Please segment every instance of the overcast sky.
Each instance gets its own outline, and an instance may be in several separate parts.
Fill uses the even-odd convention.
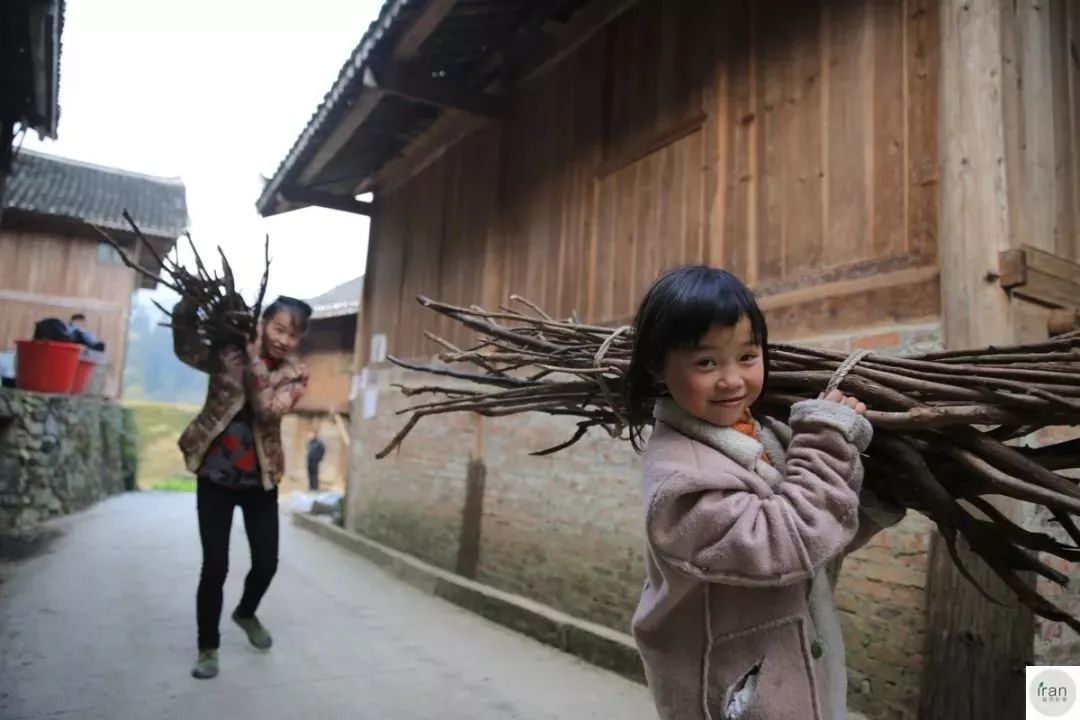
[[[261,175],[272,176],[378,10],[382,0],[309,0],[277,3],[264,0],[67,0],[61,66],[59,139],[42,141],[29,133],[22,146],[88,161],[156,175],[181,177],[186,185],[192,234],[202,253],[220,244],[235,267],[240,283],[254,291],[262,270],[262,240],[270,233],[272,264],[270,292],[310,297],[363,273],[368,229],[366,217],[313,208],[264,219],[255,212]]]

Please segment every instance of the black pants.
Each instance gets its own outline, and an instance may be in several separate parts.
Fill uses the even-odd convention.
[[[278,561],[279,523],[276,488],[268,492],[262,489],[231,489],[200,478],[197,488],[197,505],[203,560],[197,596],[198,649],[217,649],[220,643],[219,625],[223,602],[223,587],[228,572],[229,542],[234,509],[239,506],[242,511],[251,554],[251,568],[245,580],[244,592],[236,611],[241,618],[253,616],[276,571]]]
[[[314,491],[319,489],[319,481],[318,477],[319,471],[319,465],[308,465],[309,484],[309,490]]]

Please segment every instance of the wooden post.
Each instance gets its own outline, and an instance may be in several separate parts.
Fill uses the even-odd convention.
[[[5,196],[7,184],[7,179],[12,169],[13,153],[12,144],[14,140],[14,122],[7,119],[0,119],[0,225],[1,227],[5,203]]]
[[[1006,125],[1007,95],[1011,90],[1003,51],[1012,31],[1005,0],[940,0],[941,36],[941,80],[939,138],[941,153],[940,253],[943,327],[946,346],[953,348],[1015,343],[1024,334],[1021,311],[997,282],[999,253],[1012,249],[1016,207],[1010,204],[1010,163],[1017,161]],[[1009,602],[1004,608],[990,603],[957,572],[940,537],[935,533],[931,543],[927,590],[927,661],[922,686],[919,717],[928,720],[1002,720],[1024,716],[1024,666],[1033,659],[1034,622],[1031,612],[1012,599],[1012,595],[986,564],[962,546],[959,554],[976,579],[995,597]],[[1015,519],[1019,519],[1016,503],[994,503]]]

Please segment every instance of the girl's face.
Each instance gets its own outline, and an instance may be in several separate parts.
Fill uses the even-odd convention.
[[[281,360],[295,352],[301,339],[301,335],[291,314],[287,312],[278,312],[263,323],[262,340],[262,351],[264,356],[276,360]]]
[[[717,426],[730,426],[739,420],[759,397],[763,389],[765,369],[762,349],[754,342],[749,319],[744,316],[733,328],[715,325],[701,338],[697,347],[668,350],[663,370],[658,379],[665,383],[674,401],[685,411],[702,420]]]

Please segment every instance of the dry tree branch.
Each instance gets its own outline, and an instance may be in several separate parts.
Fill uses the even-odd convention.
[[[90,228],[117,252],[123,263],[140,275],[167,287],[192,305],[195,326],[190,328],[210,350],[228,345],[239,344],[254,337],[268,282],[270,261],[268,235],[264,247],[264,271],[255,305],[250,308],[236,288],[233,272],[228,260],[221,248],[217,247],[222,266],[222,274],[210,274],[189,233],[185,233],[195,261],[195,271],[190,271],[177,261],[161,255],[142,231],[130,213],[125,208],[123,216],[137,242],[147,248],[161,270],[160,274],[152,273],[130,257],[126,250],[103,229],[90,223]],[[155,302],[155,306],[170,320],[169,326],[176,325],[177,319],[174,314]]]
[[[958,570],[978,586],[956,551],[960,539],[994,571],[1019,600],[1044,617],[1065,622],[1080,630],[1080,623],[1025,584],[1021,575],[1033,571],[1059,584],[1067,578],[1036,558],[1039,551],[1072,561],[1080,560],[1080,530],[1072,518],[1080,514],[1080,487],[1059,471],[1080,467],[1080,439],[1038,449],[1005,445],[1050,425],[1080,425],[1080,332],[1034,344],[946,352],[899,358],[873,354],[859,361],[839,386],[868,404],[867,418],[878,430],[868,453],[866,482],[882,497],[928,516],[936,523]],[[581,324],[576,317],[559,321],[525,298],[513,295],[510,300],[531,310],[528,314],[506,306],[496,312],[455,306],[420,297],[420,304],[478,333],[473,347],[461,348],[428,333],[445,350],[440,357],[446,365],[426,365],[389,358],[400,367],[462,383],[402,389],[408,396],[425,395],[425,401],[402,410],[411,414],[406,424],[377,456],[382,459],[398,448],[422,418],[465,411],[496,418],[530,411],[579,419],[574,432],[566,441],[532,454],[543,455],[570,449],[596,427],[615,437],[624,437],[626,411],[623,398],[624,379],[633,347],[632,329]],[[792,404],[820,393],[848,357],[842,353],[783,344],[771,346],[770,386],[758,407],[783,419]],[[1044,506],[1072,539],[1072,545],[1020,528],[986,501],[993,494]],[[965,502],[986,516],[978,519],[962,506]],[[469,372],[452,367],[468,364]]]

